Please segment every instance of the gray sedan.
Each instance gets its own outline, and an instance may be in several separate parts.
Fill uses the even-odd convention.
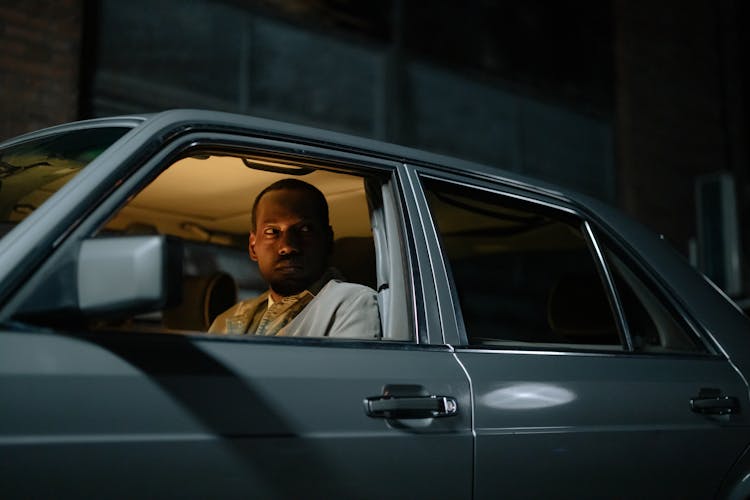
[[[660,239],[600,202],[556,187],[480,165],[359,138],[260,119],[213,112],[180,110],[151,115],[92,120],[55,127],[0,143],[0,489],[4,498],[90,497],[275,498],[744,498],[750,495],[750,319]],[[262,293],[266,287],[246,253],[250,205],[262,188],[284,176],[304,179],[327,195],[335,238],[331,261],[347,278],[377,290],[382,336],[374,340],[329,338],[315,331],[298,338],[205,333],[214,318],[237,301]]]

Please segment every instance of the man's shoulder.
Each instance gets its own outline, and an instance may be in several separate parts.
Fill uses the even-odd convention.
[[[331,279],[320,291],[320,295],[333,295],[345,297],[375,296],[377,295],[376,291],[369,287],[358,283],[348,282],[335,279]]]
[[[356,283],[341,281],[335,279],[328,281],[313,300],[289,326],[288,336],[321,336],[345,338],[372,339],[379,339],[381,330],[377,294],[372,288]]]

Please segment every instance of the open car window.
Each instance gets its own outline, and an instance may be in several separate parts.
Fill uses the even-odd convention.
[[[403,297],[403,281],[396,287],[391,282],[403,273],[403,267],[388,254],[403,247],[395,238],[399,237],[383,198],[390,188],[388,175],[366,175],[355,170],[327,169],[322,166],[285,162],[283,158],[270,158],[211,153],[187,156],[171,164],[116,212],[98,232],[97,237],[156,234],[168,235],[181,241],[184,251],[182,295],[180,303],[159,312],[103,322],[99,327],[172,333],[187,332],[205,332],[217,316],[238,301],[256,297],[267,289],[256,264],[247,256],[251,206],[260,191],[277,180],[294,177],[313,185],[322,191],[329,205],[329,221],[335,233],[330,263],[348,282],[359,283],[377,291],[382,321],[382,338],[388,340],[410,340],[412,336],[407,320],[395,321],[389,312],[399,315],[407,314],[403,304],[395,308],[390,305],[394,288],[400,291],[394,295]]]

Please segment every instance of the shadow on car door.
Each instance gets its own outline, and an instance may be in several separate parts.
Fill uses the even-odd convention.
[[[470,498],[472,454],[471,417],[468,382],[450,352],[441,349],[359,342],[265,341],[198,336],[97,333],[66,335],[38,331],[0,332],[0,397],[4,401],[1,473],[4,493],[16,496],[140,496],[316,498],[408,498],[416,494]],[[419,386],[426,392],[456,397],[460,411],[455,417],[398,421],[366,416],[362,400],[382,394],[384,387],[395,385]]]

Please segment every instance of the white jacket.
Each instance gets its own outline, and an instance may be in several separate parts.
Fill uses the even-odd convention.
[[[296,317],[277,333],[277,336],[354,338],[361,339],[379,339],[381,335],[380,320],[376,292],[370,288],[363,285],[332,279],[318,292],[312,300]],[[217,317],[209,328],[209,333],[227,333],[226,320],[230,317],[241,318],[244,323],[242,331],[246,331],[258,309],[267,307],[268,291],[255,298],[239,302]]]

